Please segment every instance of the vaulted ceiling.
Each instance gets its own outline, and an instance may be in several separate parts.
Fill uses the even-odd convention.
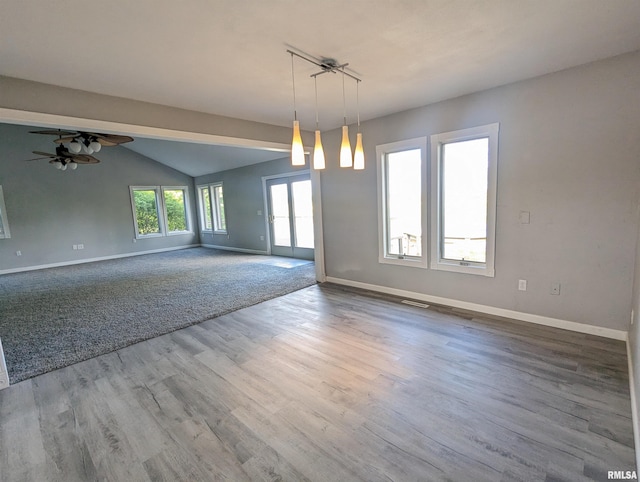
[[[316,58],[329,57],[349,65],[346,70],[362,79],[359,88],[359,111],[364,120],[470,93],[640,49],[640,3],[636,0],[392,0],[380,1],[358,0],[233,0],[108,0],[58,0],[54,2],[12,1],[0,2],[0,75],[284,126],[290,125],[293,114],[290,48]],[[341,125],[343,116],[342,75],[324,74],[317,78],[320,126],[323,131]],[[303,129],[315,129],[314,84],[310,75],[320,69],[297,58],[294,62],[298,115]],[[355,122],[356,82],[345,79],[348,123]]]

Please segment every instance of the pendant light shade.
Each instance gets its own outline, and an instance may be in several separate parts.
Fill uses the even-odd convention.
[[[354,161],[353,166],[354,170],[363,170],[365,166],[363,146],[362,143],[362,133],[358,132],[357,134],[357,138],[354,156]]]
[[[320,130],[315,130],[315,144],[313,160],[313,165],[314,169],[318,170],[325,169],[325,157],[323,148],[321,140],[321,135]]]
[[[304,166],[305,162],[304,149],[301,138],[299,125],[299,121],[294,120],[293,125],[293,134],[291,156],[293,166]]]
[[[340,152],[340,167],[352,167],[353,163],[348,131],[348,126],[344,125],[342,128],[342,140]]]

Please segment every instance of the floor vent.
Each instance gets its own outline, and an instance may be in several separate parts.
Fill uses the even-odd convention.
[[[425,308],[429,308],[430,305],[423,303],[411,300],[402,300],[402,303],[418,307]]]
[[[9,387],[9,379],[7,371],[6,366],[1,340],[0,341],[0,390]]]

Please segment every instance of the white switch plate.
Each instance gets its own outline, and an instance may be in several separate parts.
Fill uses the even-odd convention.
[[[527,289],[527,281],[522,279],[521,278],[518,282],[518,290],[522,291],[526,291]]]
[[[551,284],[550,294],[553,295],[560,295],[560,287],[561,287],[560,283],[555,282]]]
[[[526,211],[520,211],[519,218],[521,224],[530,224],[530,212]]]

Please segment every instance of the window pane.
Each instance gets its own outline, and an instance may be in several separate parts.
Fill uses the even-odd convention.
[[[314,249],[313,218],[311,180],[292,182],[291,186],[292,190],[294,217],[295,241],[295,247]]]
[[[386,180],[387,250],[387,254],[399,256],[421,256],[422,241],[421,222],[422,213],[421,200],[421,149],[415,149],[386,154]]]
[[[272,219],[274,239],[274,245],[283,246],[291,246],[291,242],[289,216],[288,189],[287,184],[277,184],[270,187],[272,210]]]
[[[188,230],[185,206],[185,196],[184,192],[181,188],[180,190],[164,190],[164,199],[167,216],[168,232],[186,231]]]
[[[226,223],[224,205],[223,187],[221,185],[215,186],[214,190],[216,218],[216,230],[221,231],[226,231]]]
[[[160,230],[156,192],[155,190],[137,190],[133,191],[136,214],[136,218],[139,235],[158,234]]]
[[[466,141],[447,143],[442,145],[442,201],[443,205],[442,216],[442,257],[446,259],[484,263],[486,258],[488,165],[488,137]]]
[[[200,193],[201,205],[201,209],[203,225],[203,229],[208,230],[212,230],[212,222],[211,203],[209,187],[199,188]]]

